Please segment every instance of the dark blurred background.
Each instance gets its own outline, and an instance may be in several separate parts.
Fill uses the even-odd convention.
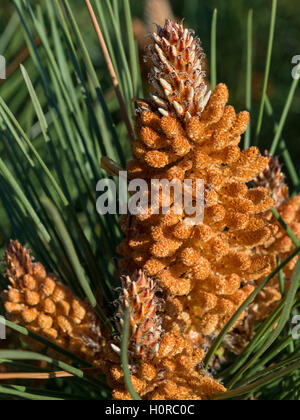
[[[218,80],[226,83],[230,87],[231,99],[237,109],[245,109],[246,30],[248,10],[252,8],[254,12],[254,34],[253,87],[254,111],[257,111],[263,80],[268,40],[271,9],[271,0],[169,0],[174,16],[180,19],[184,18],[187,25],[196,31],[209,58],[210,48],[210,31],[213,9],[218,8],[218,32],[217,37],[218,55]],[[268,91],[269,96],[275,111],[276,118],[279,119],[292,81],[291,72],[294,65],[291,62],[293,56],[300,55],[300,0],[278,0],[278,11],[270,80]],[[131,0],[132,11],[135,18],[134,27],[137,34],[143,38],[153,26],[149,22],[161,20],[166,10],[166,0]],[[297,169],[300,170],[300,92],[298,89],[284,132],[284,136],[292,153]],[[99,69],[103,71],[103,61],[87,14],[84,0],[72,0],[70,3],[74,9],[85,38],[88,42],[94,60]],[[2,35],[14,10],[13,3],[6,0],[0,0],[0,32]],[[269,118],[265,117],[263,126],[261,148],[268,146],[272,140],[273,132],[273,126]],[[24,46],[20,45],[13,51],[21,52]],[[40,0],[29,2],[43,4]],[[8,57],[9,62],[13,61],[15,57]],[[107,75],[103,74],[104,82]]]

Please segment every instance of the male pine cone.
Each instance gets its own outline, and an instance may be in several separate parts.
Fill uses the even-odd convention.
[[[300,195],[296,196],[290,197],[288,187],[285,183],[285,175],[282,170],[278,157],[274,157],[266,151],[264,156],[268,157],[268,164],[264,171],[259,174],[251,183],[253,187],[264,187],[268,189],[270,194],[274,200],[274,207],[277,211],[282,219],[294,234],[297,239],[300,240]],[[257,296],[253,303],[247,309],[247,314],[243,320],[226,338],[226,347],[233,352],[238,354],[246,347],[253,336],[257,324],[268,317],[274,311],[281,301],[283,297],[279,279],[277,274]],[[296,247],[289,236],[279,222],[276,220],[271,211],[268,211],[260,215],[278,226],[278,231],[262,245],[257,248],[256,252],[262,255],[272,255],[277,258],[282,262],[292,254]],[[285,265],[282,271],[284,282],[284,288],[288,290],[293,273],[299,257],[295,256],[289,263]]]
[[[6,270],[6,275],[11,287],[1,293],[8,319],[27,328],[31,331],[44,337],[63,348],[92,363],[102,351],[104,343],[97,317],[88,304],[75,297],[70,289],[61,283],[55,275],[46,273],[45,269],[41,263],[34,263],[27,249],[16,241],[11,241],[10,246],[6,252],[4,262]]]
[[[294,234],[297,239],[300,240],[300,195],[290,197],[288,187],[285,182],[285,175],[277,157],[273,157],[266,152],[265,153],[269,160],[267,168],[254,180],[253,185],[256,186],[260,185],[266,187],[269,191],[274,200],[274,207],[278,212],[282,219]],[[265,242],[257,251],[263,254],[271,254],[278,258],[282,262],[291,255],[296,248],[296,246],[278,221],[274,217],[271,212],[267,212],[264,216],[273,223],[278,223],[278,230],[275,235]],[[282,298],[282,294],[280,290],[278,277],[275,277],[259,295],[254,303],[249,309],[249,315],[254,321],[258,321],[267,317],[278,304]],[[298,260],[298,255],[283,267],[283,274],[285,281],[285,286],[287,290]]]
[[[151,99],[138,101],[136,117],[136,140],[132,145],[133,160],[126,165],[130,179],[143,178],[150,186],[152,178],[184,181],[202,179],[205,187],[205,213],[203,223],[193,226],[187,225],[184,209],[180,212],[172,206],[170,214],[152,215],[150,205],[147,215],[127,216],[120,219],[125,238],[117,250],[123,257],[120,268],[129,273],[141,268],[149,275],[154,277],[164,292],[164,298],[169,303],[166,307],[170,312],[170,328],[189,331],[194,338],[218,333],[240,305],[254,289],[252,282],[266,276],[274,265],[274,258],[267,255],[257,255],[255,248],[264,243],[273,235],[277,227],[258,216],[274,204],[267,189],[261,187],[249,189],[246,184],[257,176],[267,166],[268,158],[261,156],[257,148],[241,151],[238,145],[249,123],[248,111],[237,114],[232,106],[228,106],[228,88],[223,84],[219,84],[210,97],[202,68],[203,55],[199,40],[193,38],[192,33],[179,24],[167,20],[165,26],[152,35],[152,45],[148,50],[146,59],[154,64],[150,77]]]
[[[207,372],[201,370],[201,363],[204,356],[204,352],[179,333],[169,331],[165,332],[162,327],[165,315],[163,302],[159,297],[159,290],[152,279],[147,277],[141,270],[122,279],[122,289],[118,299],[115,303],[117,308],[115,319],[115,325],[120,337],[123,329],[124,313],[128,308],[130,316],[129,358],[132,384],[141,397],[146,400],[208,400],[215,394],[224,392],[225,388],[216,380],[207,375]],[[113,389],[112,395],[116,399],[132,399],[124,384],[124,374],[119,360],[114,360],[106,355],[100,364],[107,376],[108,382]],[[116,355],[121,354],[117,337],[110,347],[115,351]]]

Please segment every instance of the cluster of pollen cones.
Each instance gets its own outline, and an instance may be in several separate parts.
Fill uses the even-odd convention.
[[[196,198],[196,180],[204,180],[205,196],[204,222],[192,225],[188,223],[184,207],[180,212],[171,199],[170,214],[152,214],[150,203],[146,213],[121,217],[120,223],[125,236],[117,251],[122,257],[118,265],[122,275],[113,324],[116,332],[112,336],[99,321],[90,307],[75,297],[70,289],[60,283],[56,276],[47,274],[41,264],[33,263],[28,251],[17,242],[12,242],[5,256],[6,273],[10,286],[2,295],[6,311],[10,319],[49,339],[102,369],[107,376],[115,399],[130,399],[124,380],[120,359],[120,338],[123,327],[125,311],[130,310],[129,360],[132,384],[143,399],[209,399],[215,394],[226,391],[223,385],[202,370],[203,344],[218,334],[259,283],[275,268],[277,256],[282,260],[292,252],[294,245],[269,210],[275,206],[284,220],[300,238],[300,197],[289,198],[288,191],[278,162],[270,156],[262,156],[256,146],[242,152],[239,146],[241,135],[246,131],[250,115],[246,112],[237,113],[228,103],[229,93],[225,84],[220,84],[210,93],[203,68],[205,58],[198,39],[181,24],[167,20],[163,28],[158,26],[146,51],[145,61],[151,65],[149,80],[151,94],[149,100],[138,100],[135,121],[136,139],[132,144],[133,160],[126,165],[130,179],[142,178],[150,185],[152,179],[176,180],[183,186],[186,179],[192,182],[192,195]],[[274,279],[242,315],[232,331],[231,343],[247,340],[256,322],[267,317],[281,299],[278,279]],[[287,286],[296,262],[295,258],[285,269]],[[159,195],[158,204],[161,210],[162,201]]]

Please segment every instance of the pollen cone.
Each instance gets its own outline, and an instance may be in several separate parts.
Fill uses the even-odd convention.
[[[42,264],[33,262],[28,250],[16,241],[11,241],[9,248],[6,252],[4,262],[6,270],[6,276],[11,286],[1,294],[8,319],[48,339],[58,345],[92,363],[101,352],[104,342],[97,317],[89,305],[74,296],[71,290],[60,282],[54,274],[47,274]]]
[[[174,196],[171,195],[171,208],[169,214],[162,214],[163,191],[155,199],[161,214],[153,214],[150,203],[145,214],[122,216],[120,224],[126,237],[117,250],[123,257],[120,266],[126,274],[141,268],[156,281],[169,305],[169,323],[165,330],[177,328],[180,333],[188,333],[194,340],[204,335],[213,335],[218,333],[240,305],[254,289],[253,282],[269,274],[274,266],[274,256],[256,254],[257,247],[267,242],[278,229],[278,225],[259,217],[274,204],[267,188],[260,187],[249,189],[247,185],[267,167],[269,158],[261,156],[256,146],[242,152],[238,145],[249,123],[248,111],[237,114],[232,106],[227,105],[229,94],[227,87],[220,83],[210,96],[206,83],[202,65],[204,57],[199,40],[180,24],[167,20],[164,27],[159,27],[152,37],[152,43],[145,58],[154,64],[149,79],[152,95],[149,100],[139,100],[136,115],[136,139],[132,145],[133,160],[126,165],[131,179],[141,178],[147,181],[151,191],[151,180],[177,180],[183,189],[184,180],[192,182],[192,195],[196,199],[196,180],[203,180],[205,206],[203,222],[190,223],[183,207],[174,206]]]
[[[290,228],[298,240],[300,240],[300,196],[290,197],[288,187],[285,183],[285,175],[277,157],[273,157],[265,153],[269,158],[269,163],[264,172],[260,174],[254,182],[254,185],[259,184],[269,189],[270,193],[274,199],[274,206],[277,210],[283,220]],[[287,234],[285,230],[272,214],[270,211],[265,216],[273,223],[278,225],[278,231],[258,249],[258,252],[265,254],[272,254],[282,262],[296,249],[295,245]],[[257,319],[264,319],[275,308],[277,303],[281,300],[281,294],[279,290],[279,281],[277,276],[262,293],[255,304],[252,309],[252,315]],[[296,257],[286,265],[283,270],[287,289],[299,257]]]
[[[285,183],[285,175],[277,157],[273,157],[266,151],[265,154],[269,160],[267,167],[253,180],[252,185],[255,188],[260,187],[267,188],[274,201],[274,207],[278,212],[283,220],[291,229],[296,237],[300,240],[300,196],[289,197],[288,187]],[[263,290],[256,298],[252,305],[247,309],[247,314],[243,321],[227,338],[227,347],[236,353],[238,353],[247,345],[253,334],[256,323],[266,319],[273,312],[280,302],[282,298],[278,276],[276,276]],[[257,253],[261,255],[270,255],[278,259],[282,262],[296,249],[295,245],[282,226],[275,218],[269,210],[260,216],[268,220],[273,224],[277,224],[278,230],[267,241],[257,248]],[[285,288],[288,289],[294,270],[298,260],[297,256],[283,268],[283,273],[285,281]]]
[[[130,277],[123,278],[119,299],[115,304],[117,308],[115,319],[116,328],[120,333],[110,345],[118,357],[120,353],[119,343],[124,321],[124,311],[128,308],[130,312],[130,332],[129,349],[131,378],[133,386],[144,400],[189,400],[198,399],[203,400],[210,399],[212,395],[225,391],[224,387],[217,381],[209,377],[207,373],[201,370],[200,364],[204,355],[202,350],[175,331],[166,332],[163,327],[163,320],[165,316],[165,302],[159,297],[160,291],[152,280],[140,270],[136,272]],[[103,369],[107,375],[109,383],[113,389],[113,395],[115,399],[131,399],[124,383],[124,375],[119,361],[114,363],[103,361]]]
[[[287,201],[289,197],[289,191],[288,187],[285,182],[286,177],[282,170],[282,165],[280,165],[278,157],[270,155],[268,151],[265,151],[265,156],[269,159],[267,167],[253,180],[252,185],[254,187],[263,187],[268,189],[274,201],[274,207],[277,208],[283,203]]]
[[[130,277],[128,276],[122,278],[122,284],[121,293],[118,300],[115,304],[117,308],[117,313],[115,317],[116,328],[121,335],[123,327],[123,320],[126,309],[130,307],[130,319],[131,335],[129,347],[132,357],[139,360],[151,360],[157,353],[162,334],[162,321],[159,314],[161,307],[161,303],[156,295],[157,287],[153,280],[149,278],[140,270]]]
[[[192,116],[200,116],[208,101],[211,93],[208,89],[205,79],[205,73],[203,69],[205,62],[205,57],[199,39],[193,37],[193,31],[184,28],[183,24],[175,23],[168,19],[163,27],[157,26],[157,32],[152,34],[152,43],[148,48],[147,54],[145,58],[145,62],[150,62],[152,69],[149,75],[150,87],[153,93],[152,98],[158,109],[162,115],[172,115],[181,119],[188,119]]]

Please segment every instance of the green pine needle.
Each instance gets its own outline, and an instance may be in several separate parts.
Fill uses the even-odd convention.
[[[141,400],[141,398],[136,392],[132,384],[130,371],[128,357],[128,350],[130,331],[130,311],[128,307],[125,311],[123,320],[124,322],[122,335],[121,342],[121,359],[122,367],[124,374],[124,378],[127,389],[134,400]]]

